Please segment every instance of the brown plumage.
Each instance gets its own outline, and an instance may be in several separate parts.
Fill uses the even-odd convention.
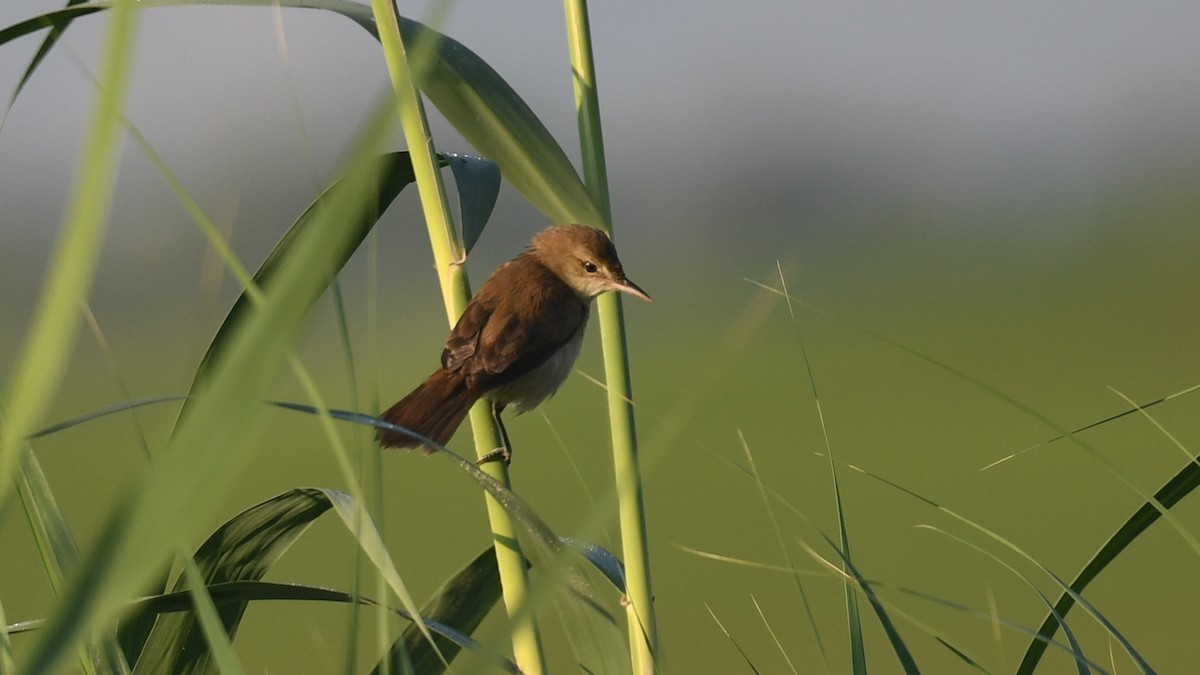
[[[603,232],[580,225],[550,227],[537,235],[528,251],[499,267],[478,291],[449,335],[441,359],[441,367],[414,390],[382,414],[381,418],[445,446],[477,400],[487,397],[505,443],[496,456],[507,458],[511,449],[499,414],[510,404],[518,414],[539,405],[562,385],[579,353],[593,298],[605,291],[620,291],[649,301],[649,296],[625,277],[614,246]],[[377,434],[383,447],[432,447],[416,437],[383,429]]]

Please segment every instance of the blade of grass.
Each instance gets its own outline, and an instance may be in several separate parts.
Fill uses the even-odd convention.
[[[535,586],[527,601],[517,609],[529,613],[552,597],[563,617],[564,628],[578,661],[593,672],[604,673],[630,672],[630,665],[612,617],[606,610],[579,562],[591,562],[607,576],[612,563],[609,554],[581,547],[576,543],[555,534],[528,504],[501,482],[486,473],[475,463],[430,440],[417,436],[451,461],[480,485],[520,528],[514,536],[524,531],[530,546],[525,549],[536,568],[545,575],[546,581]],[[271,402],[277,407],[398,432],[408,432],[401,427],[362,413],[338,410],[319,411],[308,405],[284,402]]]
[[[232,636],[227,634],[212,598],[208,593],[203,576],[196,563],[188,554],[186,550],[182,549],[178,553],[184,564],[182,579],[186,580],[186,585],[193,602],[193,606],[205,639],[205,651],[211,655],[217,671],[223,675],[242,675],[243,671],[233,651],[231,642]]]
[[[705,602],[705,607],[720,630],[735,648],[749,669],[757,675],[759,671],[749,656],[720,620],[709,605]]]
[[[330,280],[339,272],[401,190],[415,179],[409,152],[402,151],[390,153],[370,161],[369,175],[365,177],[373,192],[370,208],[359,209],[360,217],[351,220],[320,217],[325,206],[349,188],[344,181],[351,180],[349,176],[336,182],[312,203],[296,221],[276,245],[250,281],[249,288],[257,288],[264,293],[271,287],[280,271],[293,254],[293,248],[307,236],[307,232],[318,226],[336,228],[344,232],[339,247],[333,251],[326,269]],[[212,360],[220,354],[226,341],[253,310],[256,301],[251,292],[241,294],[230,310],[203,358],[194,378],[194,385],[202,380]],[[228,259],[232,259],[232,254],[213,228],[209,238],[226,249],[220,253]],[[319,293],[310,294],[310,305],[319,297]],[[364,176],[355,176],[352,180],[363,180]]]
[[[918,527],[939,533],[975,550],[996,562],[1025,584],[1055,615],[1056,620],[1061,627],[1073,653],[1077,672],[1081,675],[1089,675],[1088,662],[1076,637],[1064,617],[1054,612],[1053,606],[1049,598],[1039,590],[1031,580],[998,556],[967,540],[940,529],[929,525],[922,525]]]
[[[756,597],[752,594],[751,599],[760,618],[764,626],[767,630],[777,648],[787,664],[789,669],[794,675],[799,674],[792,660],[773,629]]]
[[[1063,626],[1065,632],[1065,611],[1077,603],[1126,649],[1130,656],[1139,667],[1148,668],[1140,654],[1103,614],[1083,598],[1075,589],[1010,540],[962,515],[877,474],[852,465],[846,465],[851,469],[855,470],[928,505],[981,533],[1012,551],[1035,566],[1045,574],[1071,598],[1071,602],[1063,603],[1061,599],[1054,606],[1046,599],[1051,615],[1047,620]],[[1055,630],[1047,630],[1045,622],[1034,640],[1044,645],[1038,650],[1038,657],[1054,634]],[[1019,576],[1011,566],[973,544],[963,542],[992,557]],[[1044,597],[1033,584],[1024,577],[1020,576],[1039,596]],[[1032,662],[1029,667],[1019,667],[1018,673],[1032,673]],[[928,529],[937,529],[930,526],[922,526]],[[1077,661],[1083,654],[1077,653]],[[1064,611],[1058,611],[1061,605]],[[1033,664],[1038,659],[1032,658]]]
[[[1069,439],[1125,485],[1128,489],[1154,508],[1163,519],[1167,521],[1185,543],[1200,556],[1200,541],[1167,507],[1116,465],[1094,446],[1037,410],[997,388],[965,372],[911,347],[861,326],[812,304],[801,302],[807,308],[873,338],[929,364],[975,387],[1045,425],[1062,436]],[[751,282],[765,289],[788,297],[786,290],[774,289],[767,285]]]
[[[44,58],[57,42],[66,26],[65,22],[62,26],[51,25],[48,35],[44,39],[37,52],[23,74],[12,95],[5,113],[0,116],[0,129],[1,129],[18,96]],[[88,0],[68,0],[67,7],[82,4]]]
[[[1200,385],[1195,385],[1182,390],[1141,404],[1125,399],[1132,405],[1125,410],[1102,419],[1071,430],[1071,435],[1077,435],[1094,428],[1104,425],[1140,411],[1156,406],[1200,389]],[[1063,439],[1066,436],[1060,435],[1027,447],[994,461],[983,467],[981,471],[987,470],[1021,455]]]
[[[768,490],[759,472],[748,443],[739,428],[738,437],[749,464],[751,476],[758,489],[778,544],[789,568],[795,567],[768,495]],[[813,634],[822,665],[826,673],[830,672],[828,660],[817,622],[812,610],[808,595],[798,573],[792,577],[804,607],[807,622]]]
[[[116,175],[115,167],[122,109],[125,99],[136,33],[133,2],[119,2],[114,7],[105,42],[101,80],[83,150],[78,180],[67,205],[63,228],[59,235],[33,319],[18,357],[6,397],[5,423],[0,430],[0,503],[4,503],[12,484],[8,477],[13,475],[25,437],[37,424],[58,385],[81,320],[79,308],[84,302],[91,285],[102,246]]]
[[[15,672],[15,665],[10,635],[11,629],[7,622],[3,607],[3,603],[0,601],[0,672],[8,673]]]
[[[840,581],[846,579],[848,575],[840,566],[818,554],[810,547],[804,546],[806,552],[824,568],[828,573],[792,568],[733,557],[699,550],[676,544],[680,550],[696,556],[716,561],[764,571],[789,574],[802,574],[827,578],[831,575]],[[1036,636],[1036,630],[1000,617],[993,611],[975,609],[922,591],[892,585],[876,580],[864,580],[874,588],[892,590],[986,621],[993,626],[1008,628],[1029,636]],[[937,640],[958,656],[981,668],[978,659],[970,656],[963,648],[953,645],[948,637],[935,628],[917,619],[898,605],[888,601],[882,596],[876,595],[877,599],[893,614],[899,616]],[[773,498],[795,510],[782,495],[772,492]],[[1051,641],[1050,645],[1070,654],[1070,647]],[[1099,669],[1090,661],[1085,661],[1088,668]]]
[[[28,672],[36,674],[52,671],[66,649],[113,614],[124,600],[140,590],[174,553],[178,543],[194,533],[243,464],[246,446],[260,423],[258,402],[264,400],[314,299],[328,283],[333,260],[349,235],[348,228],[330,227],[326,223],[356,220],[375,188],[370,158],[387,135],[392,110],[384,110],[367,128],[348,165],[353,179],[313,217],[326,222],[308,229],[279,270],[277,282],[263,292],[254,313],[238,326],[223,355],[189,396],[191,412],[182,417],[168,445],[151,468],[111,514],[101,532],[98,545],[34,649]]]
[[[330,602],[384,607],[386,611],[412,622],[415,617],[403,609],[393,608],[363,596],[332,589],[301,584],[255,581],[233,581],[206,586],[205,590],[218,608],[231,604],[245,604],[258,601],[283,601]],[[194,601],[190,589],[154,595],[136,600],[126,607],[128,611],[153,615],[193,611]],[[422,620],[435,633],[460,648],[480,650],[480,644],[463,632],[449,625],[442,624],[430,616]],[[46,620],[37,619],[4,626],[7,631],[16,634],[34,631],[45,627]],[[500,658],[495,662],[504,672],[520,673],[509,660]]]
[[[26,440],[32,440],[53,434],[90,421],[111,415],[162,402],[179,402],[185,400],[185,396],[171,395],[158,395],[130,400],[105,406],[81,415],[59,422],[36,431],[28,436]]]
[[[847,572],[844,588],[844,594],[853,672],[857,675],[866,675],[867,671],[865,651],[858,600],[848,571],[853,565],[847,527],[832,445],[822,409],[814,372],[786,284],[786,280],[780,263],[776,260],[776,268],[790,318],[797,331],[797,342],[803,359],[804,367],[820,425],[828,460],[840,541],[839,554],[843,561],[843,571]]]
[[[314,489],[295,489],[272,498],[248,509],[230,519],[207,538],[194,555],[183,556],[195,567],[202,585],[207,586],[229,582],[260,579],[317,517],[330,509],[330,501],[324,492]],[[203,630],[195,613],[187,612],[159,618],[143,648],[135,672],[203,673],[209,669],[211,655],[206,639],[210,630]],[[246,608],[246,603],[226,603],[220,609],[221,633],[231,639],[235,636]],[[173,592],[184,592],[196,586],[186,574],[176,581]]]
[[[23,504],[55,596],[59,596],[64,592],[68,579],[79,567],[81,560],[80,552],[32,448],[27,445],[21,452],[16,478],[17,491]],[[85,673],[129,673],[130,669],[115,636],[106,630],[89,648],[80,651],[80,662]]]
[[[888,639],[891,646],[905,673],[909,675],[914,675],[920,672],[908,648],[896,629],[881,601],[869,581],[861,575],[856,566],[837,547],[829,537],[821,533],[826,542],[841,558],[841,572],[846,579],[853,582],[854,586],[864,593]],[[810,555],[817,556],[814,550],[805,545]]]
[[[1189,462],[1160,488],[1154,494],[1155,503],[1144,503],[1109,537],[1064,590],[1043,622],[1037,634],[1028,647],[1018,668],[1019,673],[1032,673],[1045,652],[1046,642],[1053,638],[1059,627],[1054,615],[1066,615],[1076,603],[1076,599],[1099,574],[1118,558],[1122,552],[1153,525],[1161,516],[1158,505],[1171,509],[1200,485],[1200,457],[1193,456]]]

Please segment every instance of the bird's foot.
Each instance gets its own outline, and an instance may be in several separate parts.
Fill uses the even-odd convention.
[[[495,448],[481,457],[477,461],[477,465],[481,465],[495,461],[501,461],[506,465],[511,464],[512,452],[507,446],[501,446]]]

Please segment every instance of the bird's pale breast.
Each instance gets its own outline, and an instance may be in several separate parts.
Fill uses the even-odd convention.
[[[535,407],[554,394],[571,372],[573,365],[580,353],[588,317],[585,312],[574,335],[559,349],[543,362],[512,382],[486,393],[488,399],[509,405],[519,414]]]

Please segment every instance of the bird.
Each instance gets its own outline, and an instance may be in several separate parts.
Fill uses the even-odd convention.
[[[438,368],[416,388],[381,414],[380,418],[411,433],[379,428],[376,436],[382,447],[423,448],[428,454],[446,445],[478,399],[489,400],[492,416],[500,432],[502,445],[479,459],[480,463],[498,460],[510,463],[513,451],[500,414],[510,405],[517,415],[532,409],[556,393],[567,377],[580,352],[593,298],[611,290],[650,302],[650,296],[626,276],[611,239],[603,231],[584,225],[554,225],[539,232],[522,254],[498,267],[478,290],[447,337]]]

